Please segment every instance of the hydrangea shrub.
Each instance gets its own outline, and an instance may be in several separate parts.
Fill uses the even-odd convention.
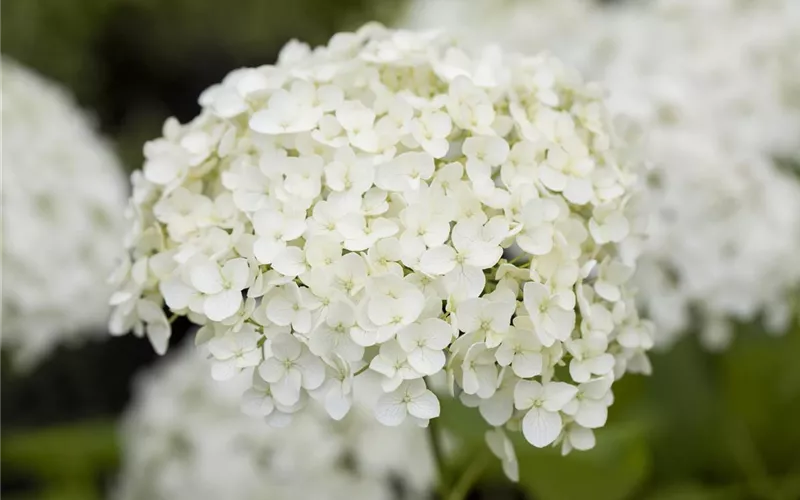
[[[720,350],[729,344],[735,321],[750,322],[761,318],[768,331],[779,333],[788,329],[792,304],[800,285],[800,182],[777,165],[776,159],[797,157],[800,146],[800,5],[796,0],[739,1],[735,0],[658,0],[615,2],[606,5],[586,0],[549,0],[496,2],[490,1],[425,0],[413,3],[405,23],[410,26],[448,28],[471,46],[494,41],[508,48],[532,52],[547,48],[609,88],[608,108],[616,115],[628,118],[630,135],[643,136],[640,152],[653,167],[640,209],[651,214],[650,238],[643,242],[638,270],[633,279],[641,305],[657,326],[656,342],[668,346],[688,331],[696,330],[707,347]]]
[[[397,429],[380,425],[358,401],[343,421],[331,420],[319,404],[313,404],[287,429],[271,427],[240,412],[241,395],[250,385],[250,379],[245,372],[222,385],[209,378],[205,354],[189,345],[165,358],[138,381],[136,395],[122,425],[122,468],[111,498],[119,500],[168,499],[214,500],[229,498],[240,500],[277,499],[317,498],[330,500],[358,498],[381,500],[422,499],[432,490],[434,474],[426,433],[409,422]]]
[[[109,313],[108,298],[111,290],[106,280],[123,248],[120,240],[125,230],[124,211],[126,195],[125,177],[109,144],[99,137],[87,116],[63,89],[10,59],[2,58],[2,73],[3,176],[2,189],[3,218],[2,259],[3,346],[10,349],[18,366],[29,367],[40,360],[59,343],[77,340],[92,333],[105,332]]]
[[[604,426],[613,382],[628,371],[649,372],[646,351],[652,346],[652,327],[639,319],[628,283],[635,262],[619,248],[632,232],[629,211],[637,171],[623,160],[604,107],[601,90],[549,55],[522,56],[491,49],[472,57],[438,33],[397,31],[370,24],[356,32],[337,34],[327,46],[313,48],[293,41],[282,50],[277,64],[237,70],[199,96],[203,112],[188,124],[167,120],[163,137],[146,144],[144,169],[134,174],[128,261],[120,270],[112,327],[119,334],[132,328],[147,335],[157,351],[165,352],[171,330],[167,311],[203,325],[195,340],[209,353],[211,374],[221,381],[253,367],[253,386],[244,397],[248,411],[278,426],[302,411],[309,399],[320,400],[331,417],[340,420],[352,406],[354,380],[369,370],[383,379],[372,406],[377,421],[393,427],[409,420],[423,426],[440,414],[439,400],[429,387],[429,378],[446,374],[448,390],[481,412],[492,427],[518,429],[537,448],[560,442],[564,451],[593,447],[593,429]],[[501,429],[491,435],[494,450],[506,451]],[[521,253],[515,261],[503,259],[505,249]]]

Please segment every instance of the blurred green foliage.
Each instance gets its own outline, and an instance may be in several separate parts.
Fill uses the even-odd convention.
[[[82,105],[97,115],[103,131],[115,141],[128,171],[140,167],[143,141],[160,135],[162,121],[173,114],[183,121],[191,119],[199,110],[196,101],[201,91],[237,67],[273,63],[280,49],[289,39],[297,38],[315,45],[326,42],[336,31],[355,28],[369,20],[390,21],[403,4],[400,0],[170,0],[5,0],[0,5],[3,22],[2,51],[46,76],[62,83],[74,93]]]
[[[184,64],[187,57],[202,57],[197,48],[211,48],[231,55],[232,59],[239,61],[252,60],[271,61],[285,42],[293,37],[315,44],[323,43],[337,30],[353,28],[370,19],[389,20],[402,3],[388,0],[299,0],[288,2],[277,0],[232,0],[225,2],[188,0],[8,0],[2,3],[3,30],[2,35],[3,51],[48,76],[64,83],[84,100],[91,103],[99,90],[99,82],[91,77],[103,71],[102,44],[112,38],[122,38],[141,52],[155,68]]]
[[[97,80],[85,77],[97,72],[96,63],[92,48],[113,8],[120,2],[116,0],[80,0],[67,2],[49,0],[11,0],[0,3],[3,24],[1,36],[3,53],[11,56],[49,77],[61,82],[74,91],[78,91],[84,97],[93,95],[97,90]]]
[[[104,476],[110,479],[116,466],[119,453],[117,448],[116,429],[111,421],[87,421],[78,423],[4,435],[0,455],[4,475],[32,479],[41,486],[31,495],[3,495],[8,500],[36,499],[45,500],[93,500],[102,498],[102,486],[101,481]]]

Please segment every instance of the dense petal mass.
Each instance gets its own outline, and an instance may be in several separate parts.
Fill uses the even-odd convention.
[[[730,0],[659,0],[616,2],[573,0],[545,0],[498,3],[494,1],[415,0],[404,24],[417,28],[444,28],[475,46],[490,42],[530,54],[547,49],[609,88],[608,108],[629,124],[619,131],[652,166],[642,196],[623,207],[592,202],[593,193],[602,201],[619,193],[620,186],[608,176],[609,170],[578,142],[560,141],[559,147],[540,147],[545,161],[526,162],[514,154],[517,142],[500,174],[506,184],[530,182],[533,176],[550,192],[560,193],[568,203],[592,209],[587,232],[598,245],[612,242],[637,247],[642,254],[635,273],[620,273],[620,263],[603,264],[593,290],[603,299],[615,303],[621,298],[619,285],[629,278],[639,291],[639,303],[657,326],[656,342],[667,346],[686,333],[696,331],[708,349],[724,349],[732,339],[735,323],[763,320],[764,329],[777,333],[787,332],[800,277],[800,187],[796,173],[783,167],[796,163],[800,153],[800,100],[786,97],[800,95],[800,3],[795,0],[744,1]],[[516,241],[522,250],[538,256],[549,253],[555,240],[552,219],[530,212]],[[538,99],[548,103],[559,101],[557,80],[550,75],[532,82]],[[596,132],[601,110],[592,103],[576,111],[584,125]],[[470,177],[488,176],[487,163],[476,160],[464,143]],[[521,131],[530,141],[528,158],[535,158],[540,133],[526,125]],[[629,218],[634,210],[650,213],[647,238],[638,236],[643,224]],[[550,120],[548,135],[564,129]],[[514,116],[524,112],[524,103],[509,109]]]
[[[2,264],[2,344],[15,366],[29,369],[62,342],[73,343],[86,336],[103,332],[109,313],[108,299],[114,290],[106,282],[123,254],[122,241],[125,231],[124,213],[127,190],[125,174],[111,147],[95,130],[93,118],[84,114],[67,90],[3,55],[0,61],[2,100]],[[165,351],[169,333],[167,319],[160,310],[160,298],[142,303],[140,293],[145,285],[148,265],[124,260],[117,275],[134,273],[137,277],[111,296],[117,311],[112,322],[113,332],[118,335],[131,328],[148,337],[159,352]],[[169,151],[165,150],[157,181],[168,183],[182,166],[180,159],[174,161]],[[135,184],[149,183],[139,171],[133,178]],[[148,321],[136,321],[137,309],[143,309]],[[170,297],[183,307],[176,291]]]
[[[335,420],[345,419],[353,407],[359,381],[375,379],[369,411],[381,424],[426,426],[443,411],[438,397],[428,386],[428,377],[445,376],[458,386],[453,392],[497,428],[490,442],[510,475],[517,474],[513,450],[501,427],[520,430],[534,447],[556,443],[584,450],[589,441],[580,429],[601,426],[611,398],[611,378],[645,362],[651,343],[649,325],[638,318],[627,282],[635,260],[619,250],[630,226],[626,209],[636,178],[636,169],[622,158],[602,106],[602,91],[549,55],[523,56],[494,51],[472,58],[442,35],[391,30],[372,23],[312,51],[290,43],[276,65],[243,70],[248,85],[231,76],[203,95],[201,115],[184,125],[169,121],[162,138],[148,144],[147,176],[134,193],[130,260],[115,301],[150,300],[158,313],[163,302],[171,312],[205,324],[196,341],[210,354],[214,379],[234,378],[240,371],[255,371],[252,388],[244,397],[244,410],[280,425],[317,403]],[[162,348],[165,323],[155,317],[157,348]],[[502,257],[507,248],[524,252],[512,262]],[[582,110],[596,109],[590,120]]]
[[[327,410],[333,399],[311,403],[287,425],[285,414],[292,409],[280,403],[258,374],[242,373],[223,383],[208,379],[206,355],[189,344],[144,372],[136,385],[132,402],[120,427],[120,470],[108,495],[112,500],[133,500],[147,498],[178,500],[263,500],[266,491],[273,500],[317,499],[344,500],[359,498],[382,500],[414,500],[428,497],[433,490],[435,480],[433,458],[425,431],[409,422],[389,428],[377,421],[361,399],[354,400],[351,412],[334,421]],[[363,396],[360,383],[353,390]]]

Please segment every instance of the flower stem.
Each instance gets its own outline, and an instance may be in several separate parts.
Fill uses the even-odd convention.
[[[485,453],[479,453],[460,477],[451,490],[445,500],[464,500],[467,496],[472,488],[481,476],[487,464],[487,458]]]
[[[443,500],[464,500],[483,472],[487,464],[486,454],[478,454],[465,470],[460,474],[456,471],[451,471],[448,465],[446,456],[443,446],[443,437],[441,424],[438,418],[434,418],[429,421],[427,429],[437,475],[439,497]],[[426,384],[430,386],[430,382],[426,376]]]
[[[449,498],[449,480],[444,452],[442,445],[441,434],[438,419],[436,418],[430,420],[428,427],[428,434],[435,464],[438,482],[438,488],[441,499],[446,500]]]

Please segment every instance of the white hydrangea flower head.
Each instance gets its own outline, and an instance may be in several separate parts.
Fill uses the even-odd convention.
[[[163,138],[147,143],[144,170],[136,176],[129,247],[133,264],[120,283],[127,299],[117,304],[112,329],[142,328],[160,353],[166,349],[170,326],[161,306],[204,325],[196,339],[210,353],[214,378],[225,379],[254,366],[267,420],[281,420],[302,410],[310,399],[321,401],[334,420],[346,414],[354,397],[353,382],[367,372],[381,376],[380,394],[371,399],[377,420],[390,427],[410,421],[425,427],[441,411],[426,377],[447,373],[451,392],[480,410],[493,426],[522,427],[532,444],[544,446],[563,441],[565,425],[579,425],[568,411],[582,384],[597,380],[614,381],[627,371],[648,372],[646,353],[653,343],[650,325],[639,320],[627,282],[635,263],[618,252],[630,233],[628,211],[636,177],[634,167],[619,160],[618,147],[602,105],[600,90],[547,54],[529,57],[492,50],[474,58],[438,34],[390,30],[372,23],[355,32],[335,35],[327,46],[312,49],[296,42],[285,46],[277,65],[237,70],[201,95],[202,114],[186,125],[167,120]],[[542,402],[534,396],[515,406],[515,385],[567,388],[544,420],[539,418]],[[503,252],[513,247],[526,254],[518,263],[503,260]],[[555,369],[575,363],[574,376]],[[603,426],[605,412],[596,416],[591,428]]]
[[[2,185],[3,219],[2,257],[3,261],[2,300],[3,318],[3,346],[12,350],[15,359],[23,368],[37,362],[60,342],[74,341],[90,333],[105,332],[109,313],[108,300],[111,290],[106,280],[123,251],[120,239],[124,233],[124,210],[127,193],[124,174],[109,145],[98,135],[89,119],[63,89],[7,58],[0,62],[2,70],[3,181]]]
[[[545,47],[610,88],[609,110],[628,119],[632,135],[644,134],[641,153],[654,165],[642,210],[652,213],[649,239],[643,243],[639,270],[633,278],[645,308],[658,327],[657,341],[668,345],[691,327],[695,311],[700,314],[702,340],[711,348],[723,348],[731,338],[732,320],[750,321],[762,314],[770,331],[786,331],[792,297],[800,283],[800,182],[777,166],[774,158],[795,157],[800,146],[800,3],[793,0],[740,1],[736,0],[657,0],[604,5],[588,0],[552,0],[493,2],[459,2],[436,0],[415,3],[406,22],[412,26],[448,28],[473,45],[496,41],[508,48],[535,51]]]
[[[139,380],[133,404],[125,416],[122,434],[122,469],[113,496],[118,500],[168,499],[173,500],[262,499],[267,491],[269,498],[277,500],[302,498],[331,500],[356,498],[410,500],[426,498],[433,487],[432,457],[424,430],[409,423],[398,429],[382,426],[358,403],[343,421],[332,420],[321,406],[314,404],[285,427],[275,428],[250,415],[264,414],[253,393],[251,373],[241,373],[225,383],[214,381],[208,374],[207,360],[202,352],[189,346],[170,355]],[[241,409],[243,392],[246,398]]]

